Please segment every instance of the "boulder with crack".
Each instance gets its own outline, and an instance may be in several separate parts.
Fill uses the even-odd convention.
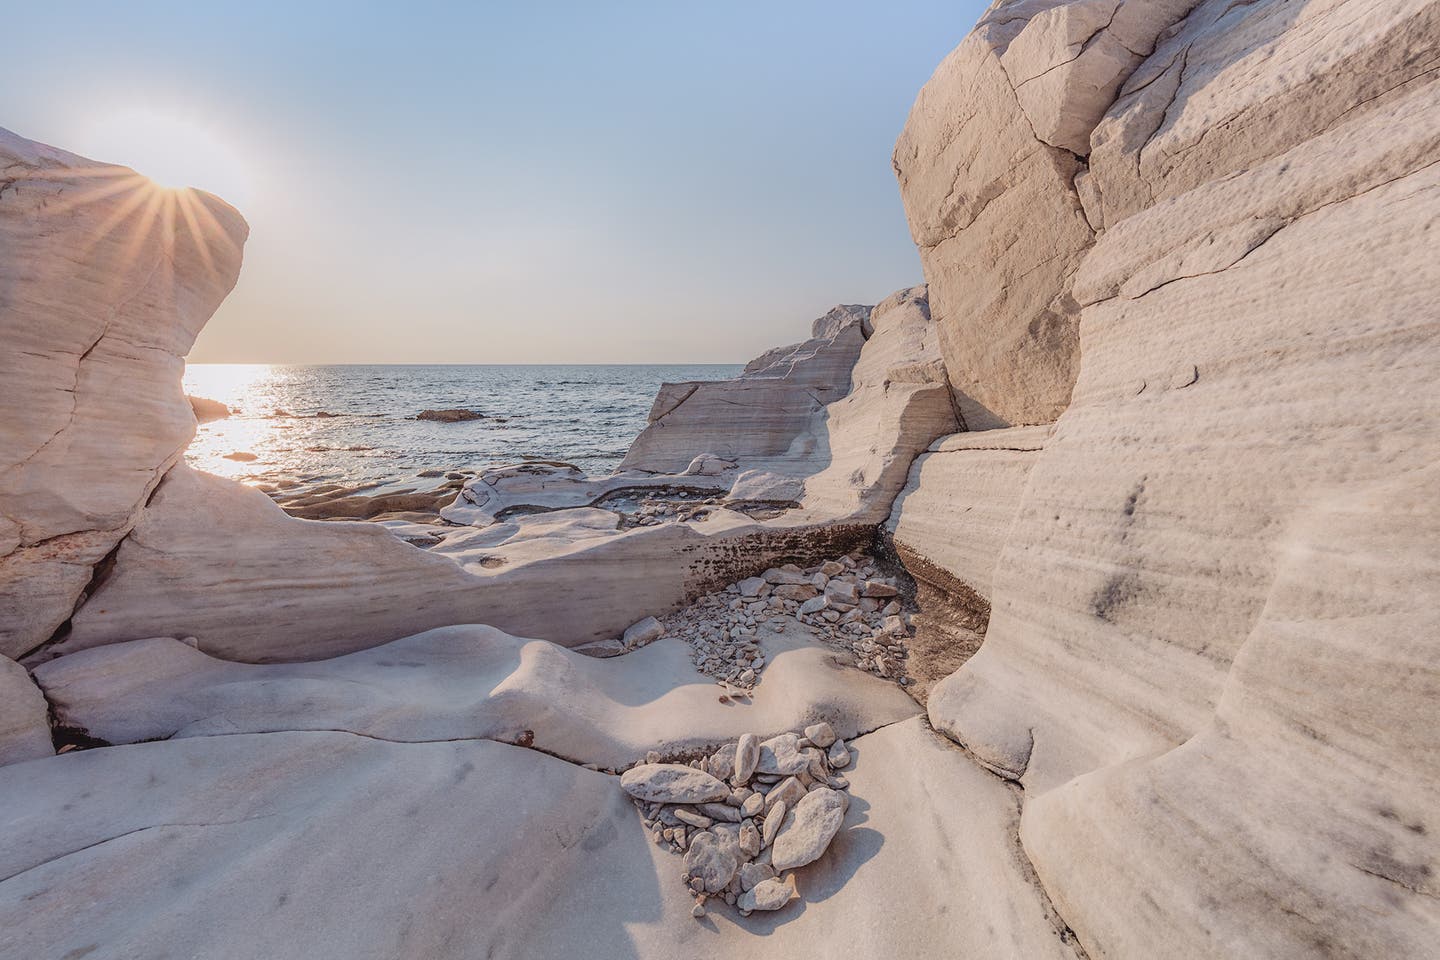
[[[177,462],[196,429],[195,417],[180,385],[184,357],[196,335],[236,281],[248,227],[236,211],[217,198],[195,190],[166,190],[127,168],[101,164],[0,131],[0,374],[0,592],[0,655],[19,657],[42,645],[70,617],[101,561],[124,536],[169,466]]]

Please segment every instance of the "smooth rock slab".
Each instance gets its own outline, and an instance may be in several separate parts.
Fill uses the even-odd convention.
[[[589,957],[599,960],[662,960],[701,955],[786,960],[824,950],[852,956],[1001,957],[1074,960],[1048,919],[1013,845],[1017,800],[1006,788],[916,721],[896,724],[857,740],[856,798],[828,855],[798,878],[805,898],[776,913],[757,912],[743,922],[717,908],[709,925],[692,921],[693,897],[673,879],[681,868],[676,856],[650,842],[616,780],[531,751],[486,742],[399,744],[334,733],[219,736],[92,750],[0,769],[0,897],[0,959],[21,960],[82,955],[88,960],[165,956],[231,960],[358,960]],[[934,817],[913,816],[925,804]]]
[[[746,704],[719,704],[714,683],[695,671],[686,642],[669,636],[623,656],[599,660],[541,641],[519,639],[487,626],[457,626],[436,629],[368,650],[313,663],[251,665],[218,660],[173,639],[158,638],[104,646],[44,663],[34,672],[55,703],[60,720],[115,744],[156,738],[299,729],[339,729],[395,740],[434,740],[482,736],[512,742],[528,739],[538,748],[578,762],[623,770],[655,751],[672,754],[735,739],[744,731],[794,729],[808,718],[823,716],[847,736],[920,713],[917,705],[898,688],[854,669],[837,669],[831,654],[796,633],[759,632],[760,644],[770,661],[764,680]]]
[[[723,782],[708,774],[691,767],[675,764],[641,764],[624,773],[621,778],[621,787],[633,797],[651,802],[696,804],[719,800],[728,796],[730,790]]]
[[[845,802],[840,793],[827,787],[821,787],[807,793],[787,816],[774,842],[772,864],[777,872],[806,865],[821,857],[840,828],[844,818]]]

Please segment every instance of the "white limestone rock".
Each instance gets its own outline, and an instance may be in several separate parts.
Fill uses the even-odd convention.
[[[656,641],[665,634],[665,628],[655,617],[651,616],[638,621],[626,629],[622,637],[622,644],[628,650],[634,649]]]
[[[920,710],[898,687],[854,670],[835,670],[829,653],[800,637],[765,633],[760,639],[771,662],[742,712],[720,702],[690,662],[690,648],[679,638],[669,636],[619,658],[593,659],[546,642],[516,638],[489,627],[464,625],[441,628],[336,658],[313,662],[256,665],[221,661],[169,637],[107,645],[52,660],[36,668],[35,676],[55,705],[58,721],[112,743],[298,729],[332,729],[397,741],[437,740],[476,737],[531,744],[552,754],[609,769],[624,769],[658,748],[672,755],[735,739],[753,730],[793,730],[808,717],[825,716],[844,737],[917,714]]]
[[[0,344],[0,416],[6,427],[0,434],[0,655],[18,659],[48,640],[70,616],[100,562],[132,526],[136,513],[193,436],[196,420],[180,385],[185,356],[197,333],[236,281],[248,228],[240,215],[221,200],[197,190],[164,190],[128,168],[101,164],[0,131]]]
[[[744,892],[737,900],[737,908],[745,915],[755,911],[764,911],[769,912],[779,910],[792,900],[798,897],[793,874],[783,879],[773,878],[760,881],[752,888]]]
[[[839,830],[844,819],[845,805],[842,794],[827,787],[820,787],[807,793],[785,816],[784,823],[773,842],[772,865],[778,873],[811,863],[822,856]]]
[[[0,656],[0,765],[52,755],[54,751],[48,717],[48,705],[43,695],[24,668],[8,658]]]
[[[730,791],[723,782],[707,773],[689,766],[673,764],[641,764],[625,772],[621,779],[621,787],[633,797],[650,802],[695,804],[724,799]]]
[[[1193,0],[1012,0],[995,4],[966,39],[946,58],[919,94],[895,148],[893,160],[912,233],[920,251],[929,290],[931,312],[939,326],[947,372],[967,428],[974,430],[1052,422],[1068,405],[1078,366],[1078,306],[1070,295],[1070,280],[1094,237],[1073,184],[1084,168],[1075,154],[1109,102],[1109,94],[1136,65],[1164,27],[1180,18]]]
[[[730,884],[738,867],[738,860],[727,844],[713,833],[702,830],[691,842],[684,857],[685,871],[690,877],[701,879],[705,893],[714,894],[723,892]]]
[[[132,956],[178,955],[234,960],[258,956],[369,960],[412,954],[437,960],[574,956],[660,960],[694,953],[693,896],[672,879],[680,869],[675,856],[649,841],[626,794],[608,777],[532,751],[483,741],[395,743],[336,732],[212,736],[85,751],[8,768],[17,774],[0,778],[0,908],[0,924],[18,956],[60,956],[118,943]],[[861,738],[855,790],[872,802],[853,805],[827,856],[803,870],[804,906],[704,928],[708,954],[781,960],[824,950],[858,956],[1014,956],[1047,960],[1072,960],[1013,848],[1017,802],[1012,793],[925,729],[918,718]],[[913,815],[930,795],[949,798],[924,819]],[[957,921],[954,903],[967,903],[984,924]],[[455,910],[455,890],[469,891],[466,910]]]
[[[1431,591],[1413,579],[1434,567],[1433,496],[1419,498],[1440,447],[1435,290],[1440,266],[1425,242],[1440,205],[1440,87],[1433,71],[1439,10],[1434,3],[1225,3],[1206,0],[1140,66],[1093,134],[1087,205],[1105,231],[1074,275],[1083,357],[1073,399],[1034,464],[991,578],[992,606],[984,647],[929,697],[930,719],[999,773],[1022,780],[1027,798],[1023,843],[1065,920],[1091,955],[1205,957],[1216,951],[1273,956],[1422,954],[1433,947],[1436,897],[1420,866],[1437,862],[1428,827],[1414,832],[1417,789],[1433,791],[1440,774],[1407,736],[1433,714],[1435,656],[1414,646],[1416,607]]]
[[[490,468],[466,481],[452,503],[440,509],[441,518],[451,523],[482,527],[500,522],[502,515],[534,510],[561,510],[594,506],[605,498],[626,491],[641,491],[680,486],[698,493],[724,492],[729,486],[722,470],[711,470],[703,465],[689,464],[682,480],[674,476],[658,477],[634,471],[625,471],[603,477],[589,477],[572,464],[552,461],[527,461],[522,463]]]
[[[933,440],[958,428],[955,410],[947,385],[938,327],[931,319],[924,286],[896,292],[873,309],[873,332],[854,365],[850,393],[826,407],[823,445],[817,448],[816,465],[805,478],[802,504],[806,515],[846,517],[858,522],[882,522],[903,485],[911,462]]]
[[[685,470],[695,457],[706,454],[751,467],[762,467],[808,456],[806,440],[822,407],[849,393],[852,369],[865,339],[864,324],[869,315],[869,307],[840,308],[815,321],[809,341],[771,351],[748,364],[739,378],[663,385],[653,405],[646,429],[634,440],[619,469],[669,474]]]
[[[370,647],[438,625],[479,622],[572,646],[613,638],[640,618],[682,606],[692,596],[754,571],[798,550],[844,551],[856,545],[864,531],[799,522],[778,528],[723,510],[702,524],[668,524],[600,535],[586,514],[578,527],[559,515],[531,518],[537,524],[554,525],[548,533],[494,543],[490,528],[452,536],[435,548],[419,550],[371,523],[304,521],[289,517],[259,491],[179,466],[171,469],[118,552],[113,571],[75,615],[67,638],[46,651],[53,656],[99,645],[165,634],[197,637],[201,649],[229,659],[263,661],[316,659]]]
[[[917,585],[916,601],[924,614],[910,643],[907,670],[912,692],[923,704],[932,685],[957,670],[980,646],[990,617],[993,573],[1021,503],[1029,473],[1051,432],[1050,425],[953,434],[934,443],[915,461],[887,525],[895,550]]]

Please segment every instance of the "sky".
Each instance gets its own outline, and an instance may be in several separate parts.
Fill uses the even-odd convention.
[[[357,362],[740,362],[807,333],[809,321],[837,303],[871,303],[923,279],[890,164],[891,149],[920,86],[981,14],[980,0],[683,3],[679,2],[251,3],[20,4],[6,13],[7,53],[0,61],[0,127],[98,160],[128,164],[167,185],[207,188],[239,207],[252,227],[239,283],[196,342],[192,362],[334,363]]]

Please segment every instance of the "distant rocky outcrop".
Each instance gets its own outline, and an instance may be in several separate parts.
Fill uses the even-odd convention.
[[[618,469],[665,473],[681,472],[699,455],[712,455],[760,469],[782,468],[788,462],[813,459],[816,442],[813,428],[823,408],[845,396],[850,390],[851,372],[865,342],[871,311],[870,307],[838,306],[813,322],[810,340],[769,351],[747,364],[740,376],[730,380],[663,384],[650,412],[648,425],[632,444]]]
[[[839,307],[815,326],[828,333],[761,365],[766,374],[708,385],[716,395],[760,389],[803,437],[783,459],[764,456],[735,466],[705,453],[685,461],[674,475],[625,470],[609,478],[587,478],[569,464],[529,463],[483,471],[465,485],[441,516],[477,529],[443,530],[424,552],[372,525],[297,521],[256,491],[182,467],[173,468],[141,514],[92,599],[75,613],[69,631],[35,661],[104,644],[152,636],[161,622],[172,635],[192,636],[204,652],[242,661],[307,660],[358,650],[436,626],[477,621],[573,647],[614,637],[643,616],[673,611],[708,591],[791,559],[824,558],[866,543],[886,516],[914,455],[956,424],[921,287],[891,297],[874,313],[874,336],[862,339],[870,311]],[[743,507],[757,488],[771,489],[784,485],[798,508],[758,519],[723,504],[658,525],[622,525],[622,515],[598,509],[614,498],[654,489],[720,495]],[[743,432],[729,419],[691,425],[686,444],[712,451]],[[273,576],[277,562],[290,571],[284,579]],[[774,449],[774,438],[748,449]],[[838,393],[828,408],[815,401]]]
[[[202,424],[229,417],[232,412],[226,404],[210,399],[188,395],[186,397],[198,423]]]
[[[486,415],[473,410],[462,408],[449,408],[445,409],[427,409],[414,416],[415,420],[449,423],[463,422],[484,419]],[[321,413],[316,416],[325,416],[329,414]]]

